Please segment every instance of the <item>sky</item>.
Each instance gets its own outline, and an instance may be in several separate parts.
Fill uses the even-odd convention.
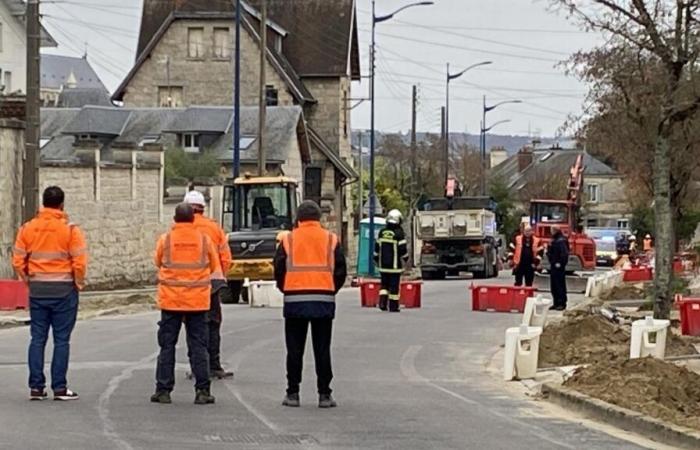
[[[548,10],[549,0],[435,0],[435,5],[410,8],[377,25],[377,60],[375,96],[376,128],[382,131],[407,131],[411,124],[411,86],[417,83],[419,92],[418,130],[436,132],[440,131],[440,108],[445,105],[446,64],[450,62],[452,74],[473,64],[490,61],[490,65],[474,69],[450,83],[450,131],[478,133],[481,116],[482,95],[486,95],[488,105],[507,100],[523,100],[522,104],[506,104],[488,113],[487,126],[503,120],[509,120],[493,129],[498,134],[555,136],[569,114],[580,115],[586,91],[585,85],[564,73],[559,64],[574,52],[591,48],[602,39],[598,34],[582,32],[563,15]],[[49,53],[79,56],[87,50],[88,58],[110,91],[115,89],[133,65],[141,15],[142,0],[44,0],[41,6],[44,24],[60,44]],[[357,0],[362,74],[369,75],[369,53],[371,21],[371,0]],[[370,103],[365,101],[352,111],[353,128],[370,128]],[[412,1],[408,0],[377,0],[377,16],[389,13]],[[352,98],[361,99],[369,97],[369,80],[353,84]]]

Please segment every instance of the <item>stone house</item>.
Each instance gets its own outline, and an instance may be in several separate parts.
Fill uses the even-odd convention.
[[[527,147],[493,167],[490,175],[492,179],[502,179],[516,196],[518,209],[525,213],[529,211],[529,201],[542,195],[546,198],[561,199],[566,198],[566,183],[571,168],[579,155],[583,155],[584,173],[583,201],[581,214],[584,227],[602,227],[627,228],[632,215],[631,206],[626,200],[623,176],[606,164],[580,149],[565,149],[558,146],[546,147]]]
[[[305,197],[319,200],[331,227],[336,230],[346,245],[353,235],[351,195],[347,185],[357,177],[352,165],[350,142],[350,84],[360,76],[355,0],[291,0],[282,2],[268,2],[268,47],[266,51],[266,79],[267,101],[270,106],[299,106],[303,112],[310,145],[311,160],[304,164],[300,177]],[[111,98],[128,108],[139,107],[231,106],[233,93],[234,5],[228,0],[197,1],[193,0],[144,0],[136,63]],[[248,106],[257,105],[259,92],[260,18],[257,8],[259,1],[243,1],[241,36],[241,103]],[[267,153],[274,151],[270,145]]]
[[[40,96],[43,107],[81,107],[86,105],[111,106],[110,96],[107,89],[87,59],[87,55],[80,57],[73,57],[56,55],[42,54],[40,62],[41,72],[41,79]]]

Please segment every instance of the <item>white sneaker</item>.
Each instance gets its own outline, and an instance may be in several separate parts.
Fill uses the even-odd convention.
[[[65,390],[55,391],[54,394],[54,400],[57,401],[66,401],[77,400],[79,399],[79,395],[69,389],[63,389]]]

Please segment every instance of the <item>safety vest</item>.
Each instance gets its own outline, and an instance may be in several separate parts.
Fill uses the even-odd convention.
[[[653,249],[652,240],[651,238],[645,238],[643,241],[643,249],[645,252]]]
[[[522,256],[523,242],[524,235],[517,235],[516,238],[516,245],[514,254],[513,259],[513,263],[516,267],[519,264]],[[537,254],[540,249],[540,241],[538,237],[532,236],[532,245],[533,261],[537,258]]]
[[[19,230],[13,250],[13,266],[18,276],[29,283],[30,296],[37,298],[62,298],[68,296],[76,286],[79,290],[84,287],[87,263],[87,249],[83,234],[77,226],[69,223],[66,214],[61,210],[43,207],[36,217],[22,226]]]
[[[286,256],[286,272],[284,284],[285,303],[312,302],[335,302],[335,295],[334,269],[335,265],[335,251],[338,244],[338,240],[336,235],[322,228],[319,222],[313,221],[304,221],[293,231],[282,238],[282,243]]]
[[[158,284],[158,303],[161,310],[174,311],[207,311],[210,307],[211,281],[212,273],[216,276],[222,276],[217,253],[210,239],[204,234],[198,231],[192,223],[175,223],[170,232],[160,237],[157,245],[155,263],[159,267]]]
[[[222,271],[217,273],[212,273],[211,280],[212,287],[215,291],[225,286],[226,282],[225,274],[229,271],[232,260],[232,256],[227,237],[223,229],[215,221],[200,214],[195,214],[195,219],[194,224],[196,229],[207,236],[208,236],[217,251],[218,257]]]

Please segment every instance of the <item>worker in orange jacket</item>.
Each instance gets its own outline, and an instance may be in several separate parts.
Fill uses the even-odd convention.
[[[12,264],[18,277],[29,284],[30,320],[31,339],[28,355],[30,400],[42,400],[46,398],[46,380],[44,374],[44,354],[50,328],[53,329],[54,347],[51,368],[51,387],[54,393],[54,400],[77,400],[79,395],[68,388],[66,376],[69,362],[70,338],[77,319],[79,292],[84,287],[88,258],[85,240],[79,227],[70,223],[64,211],[64,193],[60,187],[52,186],[43,191],[43,207],[35,218],[23,225],[19,230],[13,250]]]
[[[645,253],[651,252],[653,249],[653,240],[651,235],[650,234],[646,234],[644,239],[643,240],[643,249]]]
[[[534,284],[535,269],[538,265],[538,254],[541,250],[539,238],[533,235],[532,226],[526,225],[523,229],[522,233],[516,236],[515,241],[515,247],[513,259],[513,272],[515,276],[515,286],[522,286],[524,280],[526,286],[530,287]]]
[[[216,402],[210,391],[209,357],[207,348],[208,340],[208,329],[207,318],[210,307],[211,279],[222,275],[218,254],[210,239],[194,226],[194,212],[190,204],[182,203],[176,207],[174,219],[175,223],[169,232],[161,236],[157,243],[155,263],[159,270],[158,279],[158,304],[161,310],[161,319],[159,323],[158,340],[160,347],[156,373],[156,392],[151,397],[151,402],[167,404],[171,402],[170,394],[174,387],[175,355],[177,343],[181,327],[184,321],[187,337],[188,353],[192,372],[195,379],[195,404],[210,404]]]
[[[225,276],[231,266],[232,258],[227,236],[223,229],[213,220],[204,216],[206,202],[203,194],[195,189],[186,194],[184,202],[192,206],[195,214],[194,224],[196,229],[209,237],[217,251],[218,257],[223,273],[216,277],[212,277],[211,303],[208,320],[209,332],[208,348],[211,376],[220,379],[230,378],[234,376],[233,372],[227,371],[221,366],[220,353],[222,312],[220,294],[228,288]]]

